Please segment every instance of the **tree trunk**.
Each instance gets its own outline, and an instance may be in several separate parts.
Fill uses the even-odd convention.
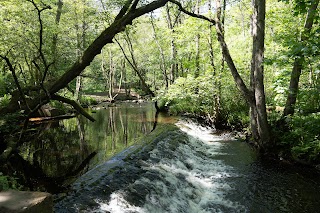
[[[73,65],[61,76],[51,85],[49,85],[48,93],[52,95],[64,88],[84,70],[92,62],[96,55],[100,54],[102,49],[106,44],[111,43],[116,34],[123,31],[127,25],[131,25],[133,20],[141,16],[154,10],[164,6],[169,0],[157,0],[150,3],[137,8],[138,1],[133,2],[133,0],[127,0],[113,22],[89,45],[83,53],[81,57],[77,59]],[[16,102],[12,102],[8,107],[2,108],[0,110],[0,114],[12,113],[20,110],[19,106]],[[40,104],[38,100],[47,100],[47,94],[39,94],[39,99],[28,102],[31,109],[36,107]],[[49,101],[41,101],[44,103]]]
[[[216,20],[216,30],[218,38],[224,57],[226,61],[237,86],[246,100],[250,107],[251,125],[253,137],[258,142],[258,146],[263,149],[270,145],[270,132],[267,120],[263,79],[263,69],[264,47],[265,11],[265,0],[254,0],[254,11],[252,19],[253,21],[252,25],[253,29],[253,45],[250,81],[251,92],[247,87],[240,76],[231,56],[227,45],[224,39],[223,28],[221,22],[221,5],[220,0],[216,0],[217,13]]]
[[[289,90],[284,111],[283,116],[293,115],[299,87],[299,81],[301,73],[305,59],[304,56],[301,51],[297,54],[297,55],[294,61],[293,68],[291,73],[291,77],[290,81]],[[301,40],[301,44],[302,43],[309,39],[308,38],[310,34],[317,10],[318,4],[319,4],[319,0],[313,0],[315,1],[311,1],[311,5],[308,11],[304,26],[304,32],[302,32]]]
[[[253,95],[249,90],[245,84],[243,80],[239,74],[237,69],[231,56],[227,45],[224,38],[224,33],[223,28],[221,22],[219,13],[221,13],[221,7],[220,0],[216,0],[217,15],[216,18],[216,31],[218,39],[219,42],[222,50],[222,53],[234,79],[237,87],[240,91],[245,99],[246,99],[247,103],[250,103],[253,99]]]
[[[108,83],[109,81],[108,87],[109,99],[112,103],[113,99],[113,84],[114,78],[113,80],[114,73],[113,56],[111,49],[110,47],[109,56],[109,74]]]
[[[260,139],[260,145],[264,147],[268,146],[270,142],[270,134],[269,125],[267,119],[265,98],[264,85],[264,69],[263,65],[264,55],[264,48],[265,26],[265,6],[266,8],[265,0],[254,0],[253,3],[254,10],[252,18],[253,38],[252,63],[251,71],[254,77],[253,81],[254,91],[253,89],[255,99],[257,126]]]
[[[196,64],[194,76],[196,78],[198,78],[200,74],[200,35],[198,32],[196,35],[196,53],[195,64]],[[196,5],[196,14],[200,14],[200,0],[197,0]]]
[[[166,67],[166,63],[164,53],[159,41],[158,37],[156,33],[156,30],[153,18],[153,16],[152,15],[150,19],[151,21],[152,27],[154,34],[154,38],[156,43],[158,47],[160,52],[161,60],[160,68],[162,71],[163,76],[163,80],[165,83],[165,87],[167,91],[169,84],[167,73]]]
[[[214,80],[213,84],[214,90],[213,98],[214,102],[213,111],[214,115],[214,119],[212,120],[215,124],[217,128],[221,122],[221,82],[219,77],[217,71],[215,64],[215,59],[213,45],[213,37],[212,39],[213,33],[213,26],[211,22],[209,25],[209,33],[208,42],[210,58],[210,64],[213,70],[213,71],[212,75]],[[209,14],[209,18],[212,18],[212,4],[211,0],[208,1]],[[218,10],[220,10],[218,15],[220,16],[220,21],[221,19],[221,9]],[[223,65],[220,71],[221,73],[223,70]],[[222,21],[222,28],[224,23]],[[222,9],[224,12],[224,7]]]
[[[132,49],[130,52],[131,54],[131,61],[128,57],[124,50],[119,41],[115,39],[115,40],[119,46],[121,50],[122,51],[125,58],[135,72],[138,76],[142,85],[142,89],[143,89],[145,93],[151,95],[152,97],[156,97],[155,96],[154,92],[150,89],[150,86],[146,83],[144,78],[141,73],[138,67],[134,57]],[[126,41],[129,42],[129,46],[131,45],[131,41],[130,40]]]
[[[77,76],[76,79],[76,84],[75,97],[77,101],[80,101],[81,99],[81,94],[82,82],[82,78],[81,76]]]
[[[126,96],[128,97],[130,93],[130,86],[128,89],[129,84],[128,86],[127,74],[126,65],[125,59],[126,58],[122,59],[122,67],[124,74],[124,87]]]
[[[171,60],[170,78],[170,84],[172,84],[174,82],[175,78],[177,65],[176,58],[177,52],[175,42],[175,40],[172,34],[171,41],[171,46],[170,44],[171,51],[171,57],[170,62]],[[170,11],[168,4],[166,5],[166,9],[167,21],[168,27],[171,31],[173,35],[174,33],[174,24],[171,18]]]
[[[57,61],[57,50],[58,34],[56,33],[54,33],[52,40],[52,48],[53,60],[54,64],[53,65],[56,72],[57,69],[56,63]],[[58,0],[57,5],[58,5],[57,9],[55,23],[57,28],[59,26],[60,20],[61,17],[63,4],[62,0]]]
[[[79,17],[77,11],[75,11],[75,15],[77,24],[76,23],[77,41],[77,56],[78,58],[82,55],[84,50],[85,50],[86,38],[86,28],[87,24],[85,20],[85,12],[86,12],[85,8],[86,4],[85,1],[82,1],[83,6],[84,10],[83,8],[82,14],[80,14],[80,18]],[[81,100],[82,78],[80,75],[76,77],[76,86],[75,97],[78,102]],[[80,27],[78,23],[79,22],[81,22],[81,28]],[[81,18],[81,21],[79,19]]]

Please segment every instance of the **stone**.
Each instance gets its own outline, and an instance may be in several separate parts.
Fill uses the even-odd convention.
[[[0,192],[0,213],[36,213],[52,213],[53,211],[53,198],[51,194],[43,192],[20,191],[10,190],[8,191],[4,191]]]

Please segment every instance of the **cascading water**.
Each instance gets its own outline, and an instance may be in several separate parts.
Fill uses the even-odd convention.
[[[117,213],[136,212],[140,213],[175,212],[191,213],[220,212],[311,212],[316,209],[319,202],[315,197],[306,199],[297,191],[295,183],[300,180],[298,175],[289,172],[284,175],[275,169],[264,168],[257,162],[254,154],[246,144],[232,139],[230,135],[220,136],[215,135],[213,130],[202,126],[188,120],[181,120],[175,124],[178,128],[170,126],[156,132],[152,142],[126,152],[119,155],[108,162],[99,166],[83,176],[74,184],[73,192],[57,203],[55,208],[56,212],[112,212]],[[315,195],[320,186],[316,183],[310,185],[304,183],[304,187]],[[292,184],[290,179],[298,179]]]
[[[226,192],[230,190],[231,186],[224,180],[234,175],[231,167],[225,165],[218,159],[214,159],[218,155],[227,155],[219,150],[224,143],[216,142],[221,139],[211,134],[210,130],[201,128],[198,132],[197,126],[188,124],[187,126],[180,122],[177,124],[185,131],[194,136],[187,136],[180,134],[170,134],[166,139],[159,142],[154,150],[150,151],[150,158],[142,162],[142,169],[146,172],[127,188],[127,196],[134,190],[141,190],[147,192],[143,200],[143,205],[139,207],[130,205],[125,199],[126,193],[123,189],[115,192],[111,196],[111,200],[107,202],[99,201],[101,211],[120,212],[212,212],[233,211],[242,207],[236,202],[229,200],[225,197]],[[187,141],[178,142],[173,144],[172,141],[177,141],[176,137],[180,137]],[[195,135],[199,135],[201,139],[194,137]]]

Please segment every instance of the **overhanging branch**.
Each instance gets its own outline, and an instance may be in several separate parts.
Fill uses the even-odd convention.
[[[75,110],[87,118],[91,121],[93,122],[96,120],[87,112],[75,101],[58,95],[55,95],[55,94],[50,97],[54,100],[55,100],[65,103],[66,103],[74,107]]]
[[[214,25],[216,24],[215,20],[212,19],[202,15],[193,13],[186,10],[181,4],[181,3],[175,0],[170,0],[168,1],[178,6],[179,10],[188,15],[192,17],[193,17],[205,20],[210,22]]]

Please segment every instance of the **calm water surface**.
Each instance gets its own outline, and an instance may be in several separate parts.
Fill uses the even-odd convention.
[[[12,163],[18,167],[14,169],[21,174],[22,182],[26,183],[33,190],[43,190],[55,193],[65,190],[68,185],[74,181],[77,177],[125,149],[126,148],[140,142],[142,137],[151,132],[155,125],[155,110],[152,104],[148,103],[121,103],[111,107],[105,107],[101,106],[99,110],[92,110],[92,115],[97,121],[92,122],[81,116],[56,122],[51,122],[35,127],[39,132],[34,140],[24,143],[19,153],[22,158],[17,159]]]
[[[56,194],[55,212],[184,212],[188,213],[213,212],[319,212],[320,202],[319,196],[320,188],[320,176],[311,170],[305,169],[294,169],[281,164],[266,163],[259,160],[247,144],[233,139],[229,134],[219,135],[214,134],[214,130],[200,125],[188,119],[179,119],[161,115],[156,116],[152,104],[122,104],[115,107],[99,110],[93,114],[97,121],[93,123],[81,118],[77,118],[61,121],[57,127],[47,129],[35,142],[24,145],[21,150],[21,154],[26,161],[41,169],[48,181],[54,179],[62,189],[67,189],[67,194]],[[72,183],[71,188],[62,188],[67,186]]]

